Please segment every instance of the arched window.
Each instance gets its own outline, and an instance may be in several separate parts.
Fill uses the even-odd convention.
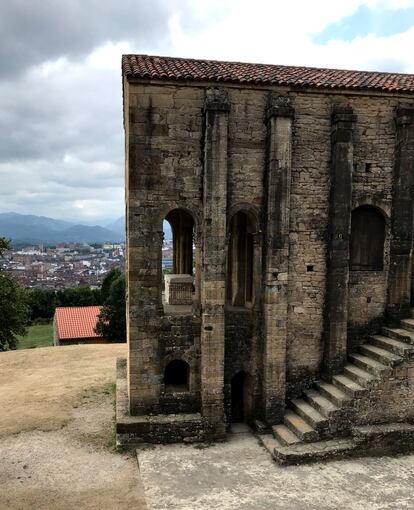
[[[227,295],[230,302],[235,306],[244,306],[253,301],[254,249],[254,239],[255,227],[250,217],[245,213],[241,211],[233,216],[230,223],[230,234],[228,258]]]
[[[350,269],[357,271],[379,271],[383,270],[383,262],[385,231],[385,220],[383,214],[376,208],[368,205],[364,205],[357,208],[352,212],[351,223],[350,256]]]
[[[164,382],[166,391],[171,392],[181,392],[189,390],[189,364],[182,360],[173,360],[166,366],[164,374]]]
[[[194,222],[192,216],[186,211],[179,209],[175,209],[168,213],[165,219],[171,226],[172,238],[172,268],[173,274],[182,274],[193,275],[193,238]]]

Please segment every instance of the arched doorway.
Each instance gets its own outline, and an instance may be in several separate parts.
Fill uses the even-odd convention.
[[[247,422],[251,413],[251,401],[250,378],[248,374],[244,371],[240,371],[234,375],[231,381],[231,412],[230,419],[231,423]]]

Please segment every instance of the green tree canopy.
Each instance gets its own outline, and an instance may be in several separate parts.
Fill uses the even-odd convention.
[[[109,297],[110,293],[110,289],[113,282],[122,276],[122,271],[118,268],[112,268],[108,273],[104,279],[101,286],[101,295],[102,305],[106,302]]]
[[[31,319],[32,321],[38,318],[46,319],[50,319],[53,317],[56,306],[58,306],[58,299],[55,290],[38,289],[34,288],[28,290],[28,303],[31,310]]]
[[[15,349],[17,345],[17,339],[16,335],[24,335],[26,331],[26,326],[28,323],[30,310],[27,301],[27,293],[16,281],[13,277],[6,273],[0,268],[0,351]],[[9,249],[10,245],[8,241],[0,237],[0,256],[3,256],[4,251]]]
[[[57,299],[57,303],[56,306],[72,307],[75,306],[91,306],[98,305],[102,303],[99,289],[92,289],[88,286],[82,286],[75,288],[68,288],[63,290],[57,291],[56,295]]]
[[[112,342],[126,342],[126,306],[125,283],[125,278],[121,271],[117,269],[110,272],[105,279],[102,286],[102,294],[107,296],[98,319],[96,332]]]

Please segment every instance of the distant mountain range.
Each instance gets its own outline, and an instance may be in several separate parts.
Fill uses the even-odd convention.
[[[91,243],[118,242],[124,241],[125,237],[124,224],[124,217],[120,218],[106,227],[83,225],[41,216],[30,215],[26,215],[15,213],[0,213],[0,237],[5,237],[12,240],[14,244],[54,244],[66,242]]]

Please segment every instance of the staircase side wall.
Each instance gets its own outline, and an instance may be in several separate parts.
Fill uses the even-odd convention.
[[[354,415],[353,424],[358,425],[375,424],[407,421],[414,423],[414,359],[395,368],[391,376],[379,382],[376,387],[370,388],[366,395],[354,401]]]

